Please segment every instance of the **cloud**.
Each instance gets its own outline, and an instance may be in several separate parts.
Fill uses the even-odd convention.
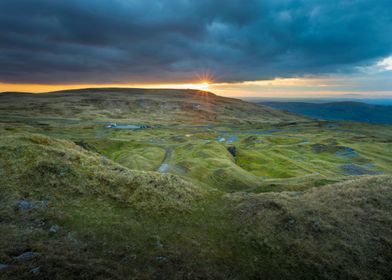
[[[1,0],[0,5],[0,82],[15,83],[130,83],[169,82],[189,82],[206,73],[218,82],[232,82],[333,73],[347,73],[380,60],[392,54],[392,2],[385,0],[330,1],[280,0],[228,0],[222,1],[200,0],[196,1],[186,0],[66,0]]]
[[[377,67],[378,66],[384,70],[391,71],[392,71],[392,56],[388,56],[390,57],[385,58],[377,63]]]

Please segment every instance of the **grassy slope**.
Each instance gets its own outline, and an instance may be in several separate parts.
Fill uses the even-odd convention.
[[[249,196],[237,195],[233,196],[237,218],[240,224],[239,229],[242,240],[246,243],[252,244],[254,256],[254,266],[259,268],[258,277],[277,278],[281,277],[287,279],[294,275],[298,278],[305,279],[387,279],[391,271],[392,253],[391,249],[392,241],[392,219],[390,215],[392,194],[391,190],[392,184],[392,177],[380,176],[359,179],[309,190],[303,193],[267,193]],[[270,258],[265,259],[266,253]]]
[[[73,90],[41,94],[4,93],[0,94],[0,115],[38,116],[43,117],[78,119],[98,121],[110,121],[151,124],[184,123],[215,123],[220,122],[243,123],[255,122],[256,123],[294,121],[292,120],[305,121],[305,118],[270,108],[266,106],[261,106],[235,99],[218,96],[208,92],[192,90],[136,89],[126,89],[106,88],[98,89]],[[25,111],[28,106],[28,112]]]
[[[105,158],[99,156],[99,154],[86,151],[72,142],[61,140],[55,140],[39,134],[13,134],[15,135],[2,137],[1,146],[1,184],[5,194],[9,195],[30,197],[34,199],[43,199],[42,194],[57,199],[57,193],[62,199],[65,194],[71,197],[78,196],[92,196],[104,194],[106,199],[115,199],[124,204],[130,204],[136,208],[147,207],[149,211],[156,207],[162,210],[161,202],[168,208],[172,207],[187,208],[189,200],[203,192],[195,186],[173,175],[129,170]],[[29,188],[24,187],[28,184]]]
[[[29,119],[27,124],[17,118],[10,118],[2,125],[9,133],[24,132],[40,133],[52,137],[74,141],[88,149],[98,152],[128,168],[136,170],[155,171],[164,160],[167,149],[174,147],[169,164],[173,167],[169,172],[180,176],[188,180],[192,179],[196,184],[205,184],[223,190],[244,190],[261,191],[300,190],[342,180],[356,173],[341,167],[346,165],[364,169],[364,174],[380,173],[391,174],[392,159],[392,130],[390,126],[349,123],[339,123],[317,122],[284,126],[258,125],[219,125],[214,128],[173,126],[161,128],[134,130],[120,130],[106,129],[104,124],[91,124],[79,123],[65,124],[57,121]],[[217,142],[218,137],[228,137],[235,134],[238,138],[232,144]],[[355,157],[336,154],[347,148],[354,149]],[[235,159],[226,149],[233,145],[238,149]],[[273,133],[266,133],[273,128],[277,130]],[[319,145],[323,149],[315,149]]]
[[[50,279],[261,279],[319,278],[324,279],[382,279],[390,276],[391,218],[392,181],[390,176],[349,176],[340,166],[349,164],[366,167],[369,171],[391,174],[392,142],[392,127],[350,123],[309,122],[290,124],[295,118],[271,109],[195,91],[172,91],[116,90],[103,89],[102,92],[72,92],[52,93],[44,96],[20,95],[19,100],[14,94],[1,97],[0,152],[0,262],[14,266],[0,272],[0,278],[11,279],[37,278]],[[107,129],[96,119],[108,122],[115,121],[162,124],[161,128],[134,130]],[[164,160],[168,150],[172,151],[169,174],[153,173]],[[26,251],[39,252],[40,256],[30,261],[18,262],[12,258]],[[23,198],[36,206],[28,211],[19,210],[17,204]],[[342,156],[337,153],[353,148],[356,156]],[[233,143],[221,143],[216,139],[237,136]],[[234,158],[226,149],[231,145],[238,149]],[[39,276],[32,275],[30,268],[41,267]],[[50,227],[56,224],[60,226],[58,233],[50,233]],[[189,124],[211,123],[216,126],[200,127]]]
[[[142,279],[245,279],[254,278],[289,279],[293,276],[304,279],[322,278],[327,279],[345,278],[382,279],[390,274],[392,235],[391,205],[392,193],[392,178],[387,176],[368,177],[298,193],[266,193],[260,194],[236,193],[228,195],[212,189],[198,187],[172,175],[129,170],[94,153],[86,151],[68,141],[52,139],[41,135],[25,133],[16,134],[1,138],[0,179],[1,194],[0,207],[1,218],[0,261],[15,266],[0,273],[9,280],[36,277],[28,271],[34,267],[41,266],[41,277],[52,279],[76,278],[81,279],[122,279],[127,277]],[[40,253],[39,258],[19,263],[11,258],[29,250]],[[36,208],[26,211],[18,210],[15,205],[21,198],[36,204]],[[52,224],[60,225],[59,233],[50,233],[49,229]],[[49,208],[41,207],[43,200],[48,202]]]

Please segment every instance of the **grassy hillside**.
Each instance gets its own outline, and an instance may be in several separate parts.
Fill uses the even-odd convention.
[[[274,108],[315,118],[327,120],[346,120],[362,122],[385,124],[392,124],[392,106],[375,105],[358,102],[342,102],[320,103],[290,102],[260,102],[259,104],[273,107]]]
[[[178,91],[130,90],[108,93],[109,88],[96,91],[87,90],[36,95],[28,94],[3,94],[0,99],[0,154],[0,279],[309,279],[387,279],[391,273],[392,221],[390,217],[392,210],[392,126],[347,122],[312,121],[253,104],[196,91]],[[110,122],[129,124],[153,124],[149,127],[108,128]],[[190,110],[188,104],[203,104]]]
[[[252,244],[254,261],[253,265],[258,268],[258,273],[253,277],[272,279],[292,279],[294,274],[296,279],[388,279],[391,272],[392,253],[390,249],[392,244],[392,220],[389,214],[391,210],[391,193],[392,181],[391,177],[379,176],[358,179],[334,185],[330,185],[300,193],[273,193],[253,195],[247,195],[239,194],[232,196],[240,236],[242,241],[247,244]]]
[[[219,122],[240,123],[246,123],[253,122],[258,123],[271,122],[275,123],[287,121],[304,120],[304,118],[267,107],[254,104],[235,99],[221,97],[209,92],[193,90],[145,89],[101,88],[103,89],[94,89],[72,90],[40,94],[18,93],[0,93],[0,115],[10,115],[77,119],[100,121],[108,121],[151,124],[176,123],[215,123]]]
[[[0,272],[3,279],[109,279],[135,278],[140,279],[292,279],[293,274],[302,279],[334,279],[338,278],[385,279],[391,272],[392,222],[391,216],[392,180],[390,176],[371,176],[301,192],[264,193],[256,194],[240,192],[229,194],[187,182],[175,176],[153,172],[132,171],[68,141],[49,138],[39,134],[19,133],[1,138],[0,177],[0,235],[0,263],[9,266]]]

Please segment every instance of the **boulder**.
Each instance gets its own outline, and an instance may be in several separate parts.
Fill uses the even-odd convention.
[[[232,156],[235,157],[236,157],[237,151],[235,146],[231,146],[227,148],[227,149]]]
[[[35,252],[29,251],[28,251],[18,256],[13,258],[15,261],[22,262],[31,260],[40,256],[40,254]]]
[[[6,264],[0,263],[0,271],[4,270],[10,267],[10,266]]]

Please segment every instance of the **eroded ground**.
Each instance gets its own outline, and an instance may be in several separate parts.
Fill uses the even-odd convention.
[[[293,275],[302,279],[382,279],[390,275],[392,236],[391,204],[392,194],[391,167],[392,163],[392,127],[350,123],[311,122],[274,125],[160,125],[144,129],[123,129],[107,128],[108,124],[76,120],[10,117],[1,121],[0,162],[0,218],[0,275],[6,279],[125,279],[292,279]]]
[[[331,182],[343,180],[348,176],[383,174],[390,174],[392,163],[392,127],[343,122],[338,123],[320,122],[299,123],[278,126],[224,125],[159,125],[143,129],[123,129],[107,128],[105,123],[86,123],[81,121],[67,122],[60,120],[29,119],[28,124],[22,118],[15,123],[10,118],[9,122],[3,124],[3,128],[9,131],[16,130],[29,131],[72,141],[86,149],[100,154],[131,169],[147,171],[169,172],[223,190],[240,190],[258,192],[269,190],[298,190]]]

